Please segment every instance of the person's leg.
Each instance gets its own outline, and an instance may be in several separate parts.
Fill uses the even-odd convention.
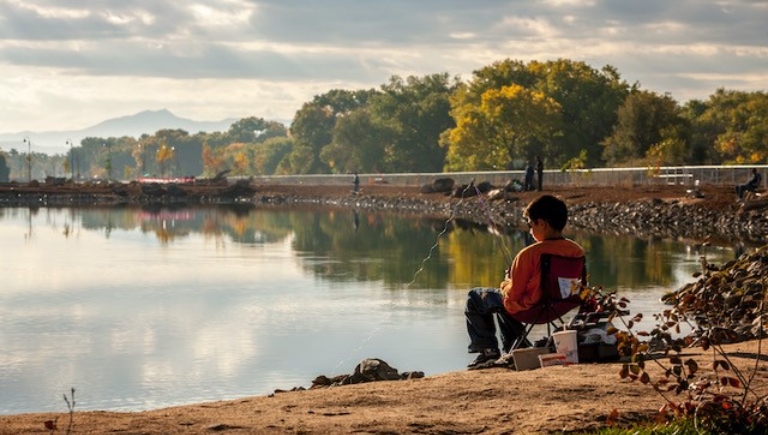
[[[517,344],[516,348],[527,348],[532,347],[532,343],[528,339],[524,337],[525,333],[525,325],[510,316],[505,310],[501,310],[497,315],[502,343],[504,353],[505,352],[509,352],[513,344],[520,338],[522,338],[522,342]]]
[[[496,330],[493,315],[503,309],[503,305],[500,290],[493,288],[474,288],[469,291],[465,308],[465,313],[467,329],[470,341],[468,348],[469,353],[475,353],[490,349],[493,350],[498,350],[498,341],[496,337]]]

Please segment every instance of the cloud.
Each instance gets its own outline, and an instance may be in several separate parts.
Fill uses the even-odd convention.
[[[369,2],[330,0],[317,5],[295,0],[170,0],[162,2],[131,0],[107,4],[90,0],[73,0],[64,5],[54,0],[0,0],[0,91],[5,103],[0,111],[0,131],[64,127],[61,120],[89,124],[137,110],[165,107],[183,116],[202,118],[260,116],[275,113],[285,120],[315,94],[335,88],[376,88],[393,76],[422,75],[445,72],[470,78],[472,71],[505,57],[527,61],[563,58],[585,61],[597,69],[610,63],[630,82],[639,81],[647,89],[671,93],[676,99],[705,98],[718,87],[759,90],[768,77],[765,19],[768,15],[768,2],[751,0],[649,0],[641,2],[617,2],[609,0],[473,1],[445,0]],[[55,110],[67,110],[67,101],[79,103],[78,114],[67,117],[56,115]],[[270,98],[244,101],[237,96],[266,96]]]

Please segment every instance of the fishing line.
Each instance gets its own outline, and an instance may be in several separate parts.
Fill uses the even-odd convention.
[[[500,227],[493,220],[490,212],[490,208],[486,202],[485,202],[481,193],[477,186],[474,186],[474,188],[485,213],[489,228],[495,228]],[[507,247],[502,236],[500,232],[498,231],[493,232],[489,231],[496,236],[500,243],[502,252],[507,264],[511,267],[513,259],[511,252]]]
[[[418,276],[424,269],[426,264],[432,257],[433,253],[439,244],[440,238],[448,232],[450,224],[456,219],[457,211],[464,200],[466,194],[472,187],[479,199],[485,213],[489,228],[493,228],[497,226],[493,220],[490,213],[490,209],[487,204],[483,199],[480,191],[472,179],[470,182],[461,192],[459,201],[451,208],[451,213],[444,223],[443,228],[438,234],[434,243],[430,248],[426,257],[422,259],[419,269],[416,270],[411,281],[406,285],[405,289],[409,289],[411,285],[415,283]],[[342,364],[351,358],[354,354],[363,349],[366,344],[371,341],[375,334],[383,328],[383,321],[380,325],[373,329],[360,343],[357,347],[351,350],[348,356],[337,363],[333,370],[337,370]],[[512,261],[512,257],[511,253],[504,242],[502,235],[498,232],[492,233],[500,240],[501,249],[507,262],[511,267]]]
[[[451,210],[451,212],[448,218],[444,223],[443,229],[441,231],[437,236],[434,244],[430,248],[426,257],[421,262],[419,269],[415,272],[411,281],[404,288],[409,289],[411,285],[415,283],[418,275],[423,271],[426,264],[432,257],[434,250],[438,247],[440,239],[448,231],[450,223],[455,220],[457,210],[464,200],[466,192],[468,192],[470,188],[474,186],[474,179],[472,179],[468,185],[462,191],[460,195],[460,199]]]
[[[430,260],[435,249],[438,247],[440,239],[448,231],[450,223],[455,220],[458,208],[464,201],[465,195],[474,184],[474,180],[473,178],[460,194],[460,200],[452,207],[451,212],[448,218],[444,223],[443,229],[441,231],[437,236],[435,243],[430,248],[426,257],[421,262],[420,268],[414,273],[412,281],[407,284],[405,290],[409,289],[411,285],[415,283],[417,277],[424,269],[426,262]],[[375,327],[360,343],[357,347],[351,350],[347,357],[339,361],[333,369],[333,371],[337,370],[340,366],[351,358],[354,354],[363,349],[366,344],[371,341],[375,334],[379,332],[384,327],[383,322],[380,322],[379,326]]]

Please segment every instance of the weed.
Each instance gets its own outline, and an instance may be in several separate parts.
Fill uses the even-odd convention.
[[[71,434],[72,432],[74,420],[73,420],[75,409],[76,402],[75,399],[75,389],[73,386],[70,391],[70,397],[63,393],[63,398],[67,406],[68,410],[69,418],[67,427],[65,433],[67,435]],[[52,420],[48,420],[44,422],[44,427],[49,430],[51,434],[55,433],[58,429],[57,422],[58,424],[58,416]]]

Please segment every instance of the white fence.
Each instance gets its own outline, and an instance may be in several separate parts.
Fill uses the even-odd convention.
[[[602,168],[569,171],[551,170],[544,170],[544,186],[631,186],[661,184],[691,186],[698,180],[700,184],[727,185],[734,185],[746,182],[751,175],[752,168],[757,168],[765,181],[768,165],[737,166],[688,166],[641,168]],[[419,186],[430,183],[437,178],[452,178],[457,184],[464,184],[474,180],[478,183],[486,181],[496,186],[501,186],[514,179],[524,180],[523,170],[513,171],[464,172],[444,173],[371,174],[360,174],[361,185],[386,184],[402,186]],[[258,184],[313,185],[352,185],[353,174],[346,175],[302,175],[280,176],[253,176],[254,182]]]

